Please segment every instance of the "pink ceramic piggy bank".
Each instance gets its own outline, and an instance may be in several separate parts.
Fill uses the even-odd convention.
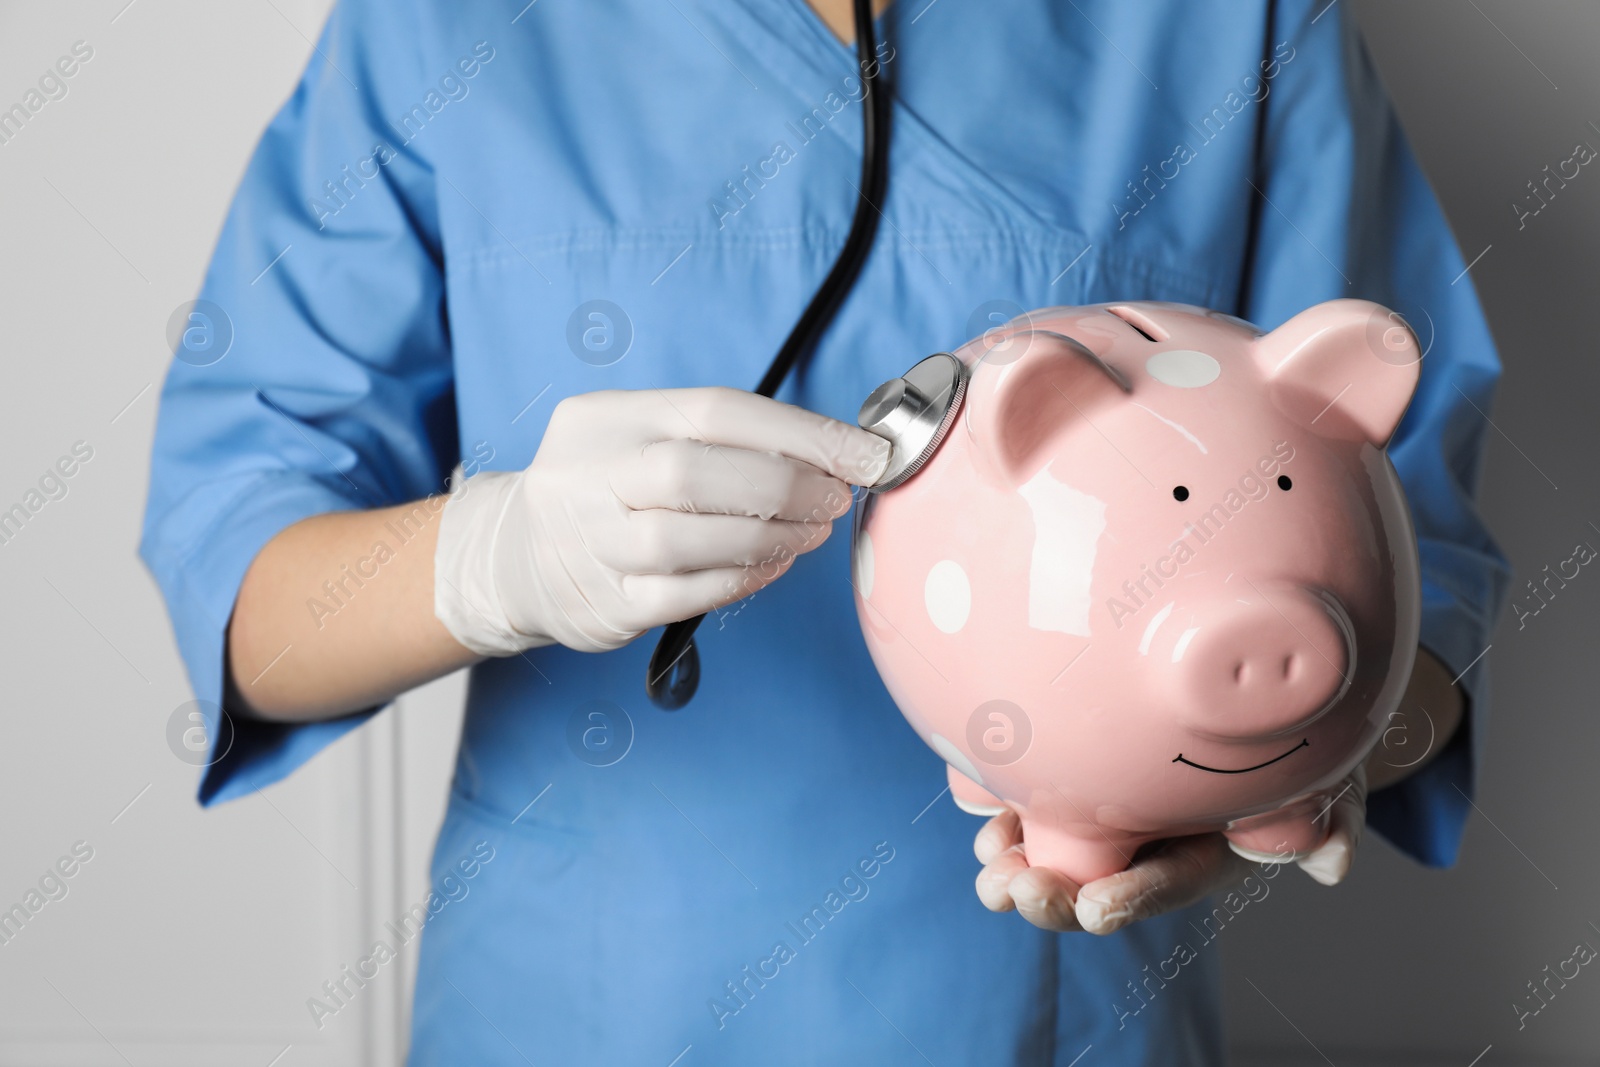
[[[1079,884],[1123,869],[1145,841],[1221,830],[1237,850],[1302,855],[1326,840],[1329,807],[1344,779],[1376,744],[1411,675],[1421,604],[1415,539],[1401,486],[1384,450],[1414,391],[1422,352],[1402,320],[1376,304],[1342,299],[1309,309],[1270,334],[1201,308],[1155,302],[1035,311],[958,349],[966,389],[942,442],[916,475],[859,508],[853,549],[858,611],[870,652],[894,700],[921,737],[947,762],[954,800],[971,813],[1018,812],[1030,864],[1057,869]]]

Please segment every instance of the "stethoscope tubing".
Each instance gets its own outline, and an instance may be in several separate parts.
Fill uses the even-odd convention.
[[[887,188],[890,103],[888,91],[881,91],[882,65],[878,59],[870,0],[854,0],[853,7],[858,62],[864,86],[861,182],[849,232],[840,253],[755,389],[756,394],[772,398],[793,369],[803,366],[856,281],[872,248]],[[693,635],[706,615],[702,614],[666,626],[647,667],[646,690],[651,701],[664,710],[676,710],[686,705],[697,691],[700,673],[699,653]]]

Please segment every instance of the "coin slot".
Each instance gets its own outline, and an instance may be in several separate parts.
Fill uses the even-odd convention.
[[[1164,342],[1171,336],[1156,322],[1135,308],[1124,306],[1114,306],[1106,309],[1108,313],[1120,319],[1150,342]]]

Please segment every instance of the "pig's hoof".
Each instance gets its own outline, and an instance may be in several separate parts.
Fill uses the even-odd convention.
[[[958,808],[969,814],[985,817],[997,816],[1007,810],[1004,804],[983,804],[971,802],[953,794],[953,798]]]
[[[1321,794],[1311,794],[1273,811],[1234,821],[1223,831],[1233,851],[1252,862],[1277,863],[1298,861],[1321,847],[1328,839],[1331,828],[1329,812],[1333,803]]]
[[[1279,852],[1263,852],[1247,848],[1230,839],[1228,843],[1230,849],[1239,856],[1254,863],[1286,863],[1294,861],[1309,853]]]
[[[1327,827],[1310,820],[1248,830],[1235,830],[1226,833],[1230,849],[1247,860],[1258,863],[1281,863],[1296,862],[1312,854],[1326,842],[1329,835]]]
[[[992,817],[1000,814],[1007,810],[1005,804],[997,797],[990,793],[954,767],[946,765],[951,795],[958,808],[969,814],[985,817]]]

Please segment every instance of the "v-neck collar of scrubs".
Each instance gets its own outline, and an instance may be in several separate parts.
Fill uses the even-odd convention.
[[[805,0],[783,0],[787,5],[796,10],[799,17],[811,25],[812,34],[830,48],[843,50],[853,59],[856,52],[856,43],[854,39],[847,42],[842,41],[816,10]],[[890,12],[892,4],[873,17],[875,39],[880,43],[884,41],[887,26],[900,12]]]
[[[942,136],[895,88],[899,45],[893,33],[905,12],[890,8],[875,19],[879,49],[893,49],[885,66],[892,98],[889,203],[914,192],[919,180],[928,177],[961,193],[968,206],[981,206],[985,224],[1011,230],[1018,223],[1047,230],[1083,247],[1088,239],[1046,216],[1004,186]],[[740,5],[749,18],[731,23],[736,33],[747,34],[745,44],[769,62],[764,70],[799,99],[819,107],[815,94],[845,90],[844,78],[858,79],[854,45],[843,45],[805,0],[784,0],[775,7]],[[829,127],[859,152],[862,119],[858,101],[835,115]],[[887,203],[880,206],[890,230],[878,240],[897,239],[896,220]],[[932,24],[918,29],[919,36],[939,32]],[[764,16],[775,11],[779,18],[769,23]]]

